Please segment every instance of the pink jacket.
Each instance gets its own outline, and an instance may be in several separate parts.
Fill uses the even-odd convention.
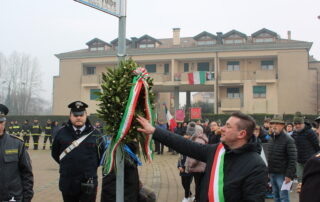
[[[199,172],[203,172],[205,171],[206,163],[197,160],[189,157],[187,157],[186,164],[186,170],[188,173]],[[192,136],[191,140],[192,140],[199,143],[203,144],[207,144],[208,143],[208,139],[204,133],[198,135]]]

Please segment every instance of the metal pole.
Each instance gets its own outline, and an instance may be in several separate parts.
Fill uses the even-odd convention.
[[[124,157],[121,151],[122,147],[121,149],[122,144],[120,144],[116,152],[116,163],[117,167],[116,174],[116,202],[124,202]],[[118,48],[117,54],[118,58],[118,63],[119,65],[122,60],[125,60],[126,52],[126,18],[125,14],[126,4],[125,6],[126,2],[125,0],[121,2],[121,8],[120,8],[123,15],[119,17]]]

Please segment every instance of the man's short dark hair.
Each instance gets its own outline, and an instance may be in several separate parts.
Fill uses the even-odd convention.
[[[253,134],[255,129],[256,123],[254,119],[249,115],[244,114],[244,113],[239,112],[235,112],[231,114],[232,117],[236,117],[240,119],[240,120],[237,124],[239,130],[246,130],[247,134],[247,140],[249,140]]]

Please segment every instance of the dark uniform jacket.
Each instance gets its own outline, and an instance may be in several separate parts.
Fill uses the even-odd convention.
[[[300,195],[300,202],[319,202],[320,198],[320,194],[319,190],[320,184],[320,154],[318,153],[308,160],[305,165],[304,170],[302,182],[302,187]]]
[[[31,134],[35,134],[40,135],[42,132],[41,126],[38,124],[32,124],[30,131],[31,131]]]
[[[46,124],[45,128],[43,129],[45,129],[45,133],[46,135],[50,135],[51,137],[52,133],[52,128],[51,124]]]
[[[70,195],[77,195],[80,193],[81,183],[86,182],[89,178],[93,178],[95,186],[97,183],[97,170],[99,163],[98,140],[100,136],[99,132],[93,128],[88,119],[87,121],[85,130],[78,137],[72,126],[72,123],[69,121],[66,126],[61,128],[57,133],[54,139],[52,147],[52,156],[57,163],[60,164],[60,176],[59,187],[62,193]],[[93,131],[91,135],[86,138],[79,146],[74,149],[69,153],[60,161],[59,158],[60,154],[75,140],[89,133]]]
[[[297,147],[297,151],[298,159],[297,158],[298,163],[304,164],[309,158],[320,150],[319,143],[319,141],[316,134],[312,129],[310,124],[309,123],[305,123],[305,127],[300,131],[294,131],[292,135],[292,137],[295,141],[296,147]]]
[[[15,135],[19,135],[21,131],[21,130],[20,126],[18,124],[14,124],[12,128],[12,134]]]
[[[293,139],[288,135],[286,133],[282,131],[279,135],[271,135],[268,146],[268,165],[269,173],[282,174],[292,179],[295,175],[295,171],[296,171],[295,167],[297,158],[297,152],[295,144]]]
[[[31,130],[31,126],[28,124],[23,124],[21,127],[21,132],[25,134],[28,133],[29,134]]]
[[[30,158],[26,150],[25,149],[23,141],[16,137],[6,133],[0,137],[0,201],[8,200],[14,197],[16,201],[26,202],[30,202],[33,196],[33,176]]]
[[[226,202],[238,202],[242,201],[253,202],[264,202],[264,198],[267,182],[267,169],[265,164],[259,155],[256,151],[256,144],[251,141],[255,141],[255,137],[253,135],[252,138],[247,144],[240,148],[232,150],[225,145],[226,150],[224,162],[224,187],[223,191]],[[204,175],[202,179],[201,185],[200,202],[208,202],[208,194],[210,178],[214,157],[217,148],[217,144],[206,145],[193,142],[182,137],[169,132],[157,127],[153,136],[154,139],[172,148],[178,152],[185,155],[207,163]]]

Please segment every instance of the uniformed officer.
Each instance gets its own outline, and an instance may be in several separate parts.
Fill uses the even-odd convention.
[[[97,169],[99,165],[100,158],[98,150],[99,132],[92,126],[87,117],[86,109],[88,106],[85,102],[77,101],[67,105],[71,109],[68,123],[58,131],[54,139],[52,149],[52,156],[57,163],[60,164],[60,175],[59,188],[62,193],[63,199],[66,202],[94,202],[96,198],[97,188]]]
[[[13,132],[14,121],[10,121],[10,123],[8,129],[8,133],[10,134],[14,133]]]
[[[19,138],[15,136],[7,134],[5,130],[6,116],[9,111],[5,105],[0,104],[0,202],[7,201],[30,202],[33,196],[33,176],[30,158],[25,148],[23,141]]]
[[[45,133],[44,131],[45,135],[43,145],[43,149],[44,151],[46,147],[46,143],[49,138],[50,146],[50,150],[52,147],[52,124],[51,120],[47,120],[47,121],[46,125],[44,129],[45,129]]]
[[[31,128],[31,133],[33,140],[34,150],[38,150],[38,144],[40,136],[42,132],[41,126],[40,125],[38,119],[34,119],[33,124]]]
[[[23,125],[21,127],[21,131],[23,138],[23,139],[25,143],[26,149],[30,148],[29,147],[29,143],[31,132],[31,127],[28,120],[25,120]]]
[[[21,128],[17,120],[16,119],[12,128],[12,132],[13,130],[12,134],[18,137],[20,137]]]

